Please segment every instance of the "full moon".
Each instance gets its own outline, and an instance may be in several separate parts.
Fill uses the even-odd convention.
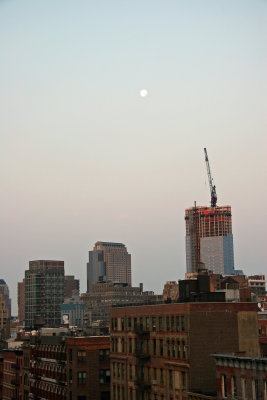
[[[148,95],[148,91],[146,89],[142,89],[140,92],[140,97],[146,97]]]

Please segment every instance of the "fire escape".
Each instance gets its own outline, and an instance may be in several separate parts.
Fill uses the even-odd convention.
[[[134,327],[134,332],[136,336],[135,348],[136,366],[136,375],[135,379],[136,391],[136,400],[144,400],[146,391],[150,390],[151,386],[148,380],[145,379],[145,368],[150,361],[149,348],[149,343],[150,335],[149,331],[144,329],[143,324],[138,323]]]

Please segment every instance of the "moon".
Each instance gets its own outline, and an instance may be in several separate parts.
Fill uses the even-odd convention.
[[[144,97],[142,98],[147,97],[148,93],[148,90],[147,89],[144,89],[140,90],[140,97]]]

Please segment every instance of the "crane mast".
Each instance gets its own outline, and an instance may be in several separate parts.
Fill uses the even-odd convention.
[[[207,171],[209,182],[211,197],[211,207],[216,207],[217,200],[216,187],[213,183],[213,180],[211,174],[209,163],[209,161],[206,148],[204,148],[205,159]]]

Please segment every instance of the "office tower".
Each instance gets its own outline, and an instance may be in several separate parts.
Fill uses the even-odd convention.
[[[1,292],[3,296],[3,300],[5,301],[6,306],[8,309],[9,314],[9,318],[11,318],[11,300],[9,296],[9,290],[8,286],[5,281],[4,279],[0,279],[0,294]]]
[[[196,272],[203,267],[218,274],[230,275],[235,273],[234,268],[234,261],[233,242],[232,227],[231,206],[201,207],[196,206],[185,210],[186,230],[186,263],[187,273],[192,273]]]
[[[72,275],[65,275],[64,280],[64,299],[71,298],[72,298],[73,294],[73,289],[77,295],[78,294],[79,294],[80,283],[79,279],[74,279],[76,278]]]
[[[124,244],[120,243],[104,242],[99,241],[95,243],[93,251],[89,251],[89,263],[87,263],[87,291],[91,291],[93,284],[100,281],[104,282],[107,281],[125,283],[131,285],[131,255],[127,251],[127,249]]]
[[[25,320],[25,280],[24,278],[22,282],[18,282],[17,294],[18,308],[18,319],[20,322],[24,322]]]
[[[25,327],[30,329],[35,327],[35,322],[37,317],[45,326],[54,327],[60,325],[61,317],[61,306],[64,300],[64,261],[37,260],[37,261],[29,261],[29,270],[25,270]]]

